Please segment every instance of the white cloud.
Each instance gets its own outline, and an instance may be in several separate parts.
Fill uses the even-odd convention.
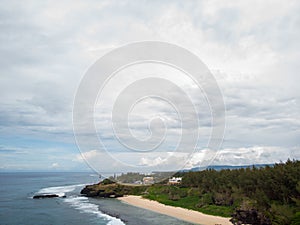
[[[51,168],[56,169],[60,167],[61,166],[57,163],[52,163]]]
[[[243,165],[264,164],[268,164],[277,163],[282,161],[284,162],[288,159],[294,159],[299,157],[299,147],[290,148],[271,146],[254,146],[252,147],[232,148],[228,148],[218,151],[215,157],[207,157],[207,156],[215,154],[215,152],[205,149],[199,151],[195,153],[189,158],[186,154],[182,154],[174,153],[173,158],[163,159],[160,157],[152,158],[142,158],[140,163],[147,165],[172,165],[173,163],[185,161],[186,163],[184,167],[185,168],[204,167],[210,165]],[[211,158],[214,158],[211,162]]]
[[[219,151],[217,156],[215,160],[215,164],[222,165],[242,165],[263,164],[271,164],[276,162],[285,161],[289,158],[289,159],[293,159],[294,157],[291,152],[291,148],[272,146],[252,146],[254,147],[231,148],[223,149]]]
[[[16,3],[9,1],[1,1],[0,63],[1,67],[0,88],[0,99],[2,106],[0,113],[0,134],[15,145],[14,136],[50,142],[54,140],[63,143],[74,144],[72,125],[72,106],[74,95],[81,78],[90,64],[109,50],[129,42],[153,39],[174,43],[189,49],[200,57],[213,71],[223,92],[227,110],[227,128],[221,158],[227,163],[268,162],[293,156],[299,157],[298,150],[291,152],[279,149],[291,149],[298,145],[300,133],[300,122],[299,111],[300,97],[298,89],[299,79],[299,13],[300,6],[299,1],[290,0],[286,2],[278,1],[209,1],[205,2],[191,1],[183,3],[178,1],[166,2],[149,2],[145,8],[143,2],[136,1],[123,3],[112,1],[78,1],[71,4],[67,1],[56,1]],[[148,120],[157,113],[165,118],[166,124],[170,126],[171,144],[162,147],[169,152],[179,140],[180,128],[177,117],[169,107],[152,100],[136,109],[130,119],[134,136],[147,137]],[[96,118],[101,137],[105,137],[105,142],[116,152],[114,135],[109,132],[111,103],[122,87],[126,86],[140,75],[143,68],[137,67],[122,74],[108,88],[108,97],[103,99],[103,104]],[[200,95],[190,83],[183,79],[178,79],[181,75],[170,70],[165,70],[167,77],[184,90],[200,105],[204,106],[203,101],[198,99]],[[202,123],[200,129],[202,141],[199,145],[204,148],[208,138],[211,119],[207,110],[199,113]],[[139,163],[156,166],[167,163],[161,155],[155,155],[151,158],[144,157]],[[156,68],[150,68],[145,66],[143,70],[149,74],[161,71]],[[192,159],[190,166],[197,165],[197,159]],[[28,143],[20,143],[14,148],[21,148]],[[274,146],[261,148],[257,147],[245,148],[245,146]],[[273,157],[267,155],[274,150]],[[173,99],[179,97],[170,93]],[[232,148],[232,153],[225,152]],[[174,156],[174,163],[179,158]],[[45,157],[41,152],[40,157]]]
[[[265,164],[271,164],[280,162],[284,162],[288,159],[294,159],[299,157],[299,147],[289,148],[273,146],[255,146],[251,147],[231,148],[223,149],[217,152],[207,149],[201,149],[192,154],[176,152],[156,152],[158,151],[142,153],[132,152],[122,153],[113,153],[109,154],[100,150],[91,150],[76,156],[80,161],[83,157],[90,166],[100,173],[105,172],[136,171],[149,173],[155,171],[177,171],[183,169],[189,169],[197,167],[205,168],[206,166],[213,165],[242,165]]]

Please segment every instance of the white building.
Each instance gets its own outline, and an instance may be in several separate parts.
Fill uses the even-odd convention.
[[[153,184],[154,182],[154,178],[152,177],[144,177],[143,180],[143,184]]]
[[[171,178],[170,178],[168,183],[171,184],[180,184],[182,180],[182,177],[173,177]]]

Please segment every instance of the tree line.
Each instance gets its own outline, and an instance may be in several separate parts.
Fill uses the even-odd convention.
[[[224,216],[232,216],[232,222],[235,224],[300,224],[300,161],[293,160],[289,160],[285,163],[278,163],[273,166],[268,166],[257,168],[254,166],[251,168],[231,169],[226,169],[218,171],[211,169],[195,172],[191,172],[177,173],[176,176],[182,176],[182,183],[176,187],[172,187],[162,184],[157,184],[148,189],[148,198],[158,200],[166,204],[181,206],[201,211],[212,214],[218,214]]]

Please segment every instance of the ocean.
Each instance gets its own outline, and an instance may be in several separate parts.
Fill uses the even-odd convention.
[[[0,225],[54,225],[58,224],[87,225],[155,225],[191,225],[189,223],[167,216],[126,204],[116,199],[88,198],[80,195],[80,191],[85,185],[98,182],[99,178],[96,174],[88,173],[65,173],[45,172],[41,173],[35,172],[22,172],[14,173],[0,173]],[[45,193],[57,194],[60,196],[66,196],[66,198],[34,199],[32,197],[36,194],[42,194]]]

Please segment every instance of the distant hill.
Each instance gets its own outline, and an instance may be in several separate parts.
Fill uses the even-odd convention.
[[[274,166],[274,164],[255,164],[251,165],[240,165],[236,166],[232,165],[211,165],[207,167],[196,167],[189,169],[180,170],[180,172],[198,171],[201,171],[207,169],[213,169],[219,171],[224,169],[228,169],[232,170],[235,169],[248,168],[257,167],[255,168],[260,168],[268,166]]]

